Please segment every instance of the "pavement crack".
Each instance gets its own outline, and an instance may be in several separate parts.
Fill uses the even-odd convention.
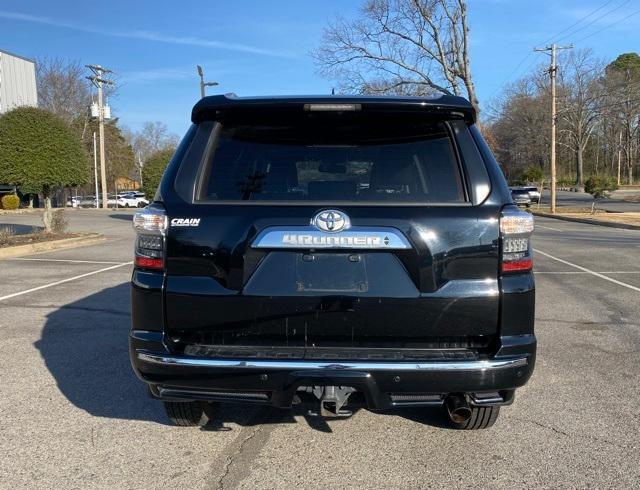
[[[549,430],[557,434],[567,437],[576,437],[584,439],[589,439],[598,442],[604,443],[617,448],[626,450],[631,449],[631,447],[621,444],[616,443],[600,437],[592,435],[576,434],[569,433],[555,427],[551,425],[547,425],[532,419],[517,418],[517,420],[524,422],[533,424],[545,429]]]
[[[531,423],[545,429],[550,430],[556,433],[567,437],[571,437],[572,435],[553,426],[544,424],[540,422],[534,420],[528,419],[520,419],[521,421]]]
[[[259,434],[262,430],[262,426],[257,426],[248,436],[241,441],[236,450],[231,453],[226,459],[223,469],[222,473],[218,479],[217,484],[217,490],[224,490],[225,480],[230,472],[232,467],[235,463],[239,457],[241,457],[244,451],[247,444]]]

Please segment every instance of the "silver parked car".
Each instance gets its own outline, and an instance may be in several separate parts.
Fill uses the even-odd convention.
[[[527,191],[528,191],[531,201],[535,203],[539,203],[540,202],[541,194],[540,190],[537,187],[533,186],[526,186],[521,188]]]
[[[523,188],[511,188],[512,199],[515,204],[520,207],[525,207],[529,208],[531,205],[531,198],[528,191]]]

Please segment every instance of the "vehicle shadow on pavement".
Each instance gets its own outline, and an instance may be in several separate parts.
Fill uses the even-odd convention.
[[[145,385],[135,377],[130,364],[128,352],[128,334],[130,323],[129,282],[105,289],[59,308],[48,315],[43,330],[41,339],[34,343],[62,394],[77,407],[97,417],[151,421],[168,424],[162,405],[147,396]]]
[[[212,418],[201,430],[210,431],[228,431],[233,429],[226,424],[234,423],[242,427],[268,425],[296,424],[303,420],[312,429],[320,432],[333,433],[331,426],[344,422],[348,418],[325,418],[316,416],[309,413],[314,407],[310,404],[295,405],[289,409],[285,409],[267,406],[246,405],[223,403],[215,405]],[[360,410],[356,409],[354,415]]]
[[[254,406],[234,404],[216,404],[212,418],[201,430],[210,431],[228,431],[233,429],[225,424],[232,423],[242,426],[292,424],[299,423],[302,419],[313,430],[326,433],[332,433],[335,426],[348,420],[348,418],[324,418],[309,414],[309,410],[314,410],[314,404],[303,404],[295,405],[290,409],[283,409],[267,406]],[[445,429],[451,429],[448,419],[443,409],[430,407],[428,408],[410,408],[394,410],[373,411],[374,416],[381,417],[393,416],[400,417],[417,423]],[[359,412],[368,410],[362,407],[350,407],[353,411],[352,417],[359,417]]]
[[[133,220],[133,213],[129,214],[111,214],[110,213],[109,218],[122,220],[131,221]]]
[[[404,408],[394,411],[376,412],[385,415],[399,416],[410,421],[433,427],[450,430],[454,430],[450,423],[444,407],[425,407],[423,408],[414,407],[410,408]]]

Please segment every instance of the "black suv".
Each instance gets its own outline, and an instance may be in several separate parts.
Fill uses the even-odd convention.
[[[454,428],[477,429],[492,426],[501,406],[513,402],[515,390],[531,377],[535,361],[534,292],[530,238],[533,228],[532,217],[515,206],[503,176],[475,124],[475,112],[466,100],[456,97],[255,97],[216,96],[203,98],[192,110],[192,125],[167,168],[154,201],[133,219],[137,234],[132,289],[131,361],[137,375],[148,384],[152,396],[162,400],[171,419],[180,426],[205,423],[215,402],[249,402],[286,408],[311,401],[318,416],[348,416],[352,407],[363,405],[370,409],[445,406]]]

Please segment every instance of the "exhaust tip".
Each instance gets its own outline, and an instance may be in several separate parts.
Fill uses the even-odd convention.
[[[471,408],[468,403],[464,395],[452,395],[446,398],[446,404],[449,416],[452,422],[460,424],[469,420],[472,414]]]

